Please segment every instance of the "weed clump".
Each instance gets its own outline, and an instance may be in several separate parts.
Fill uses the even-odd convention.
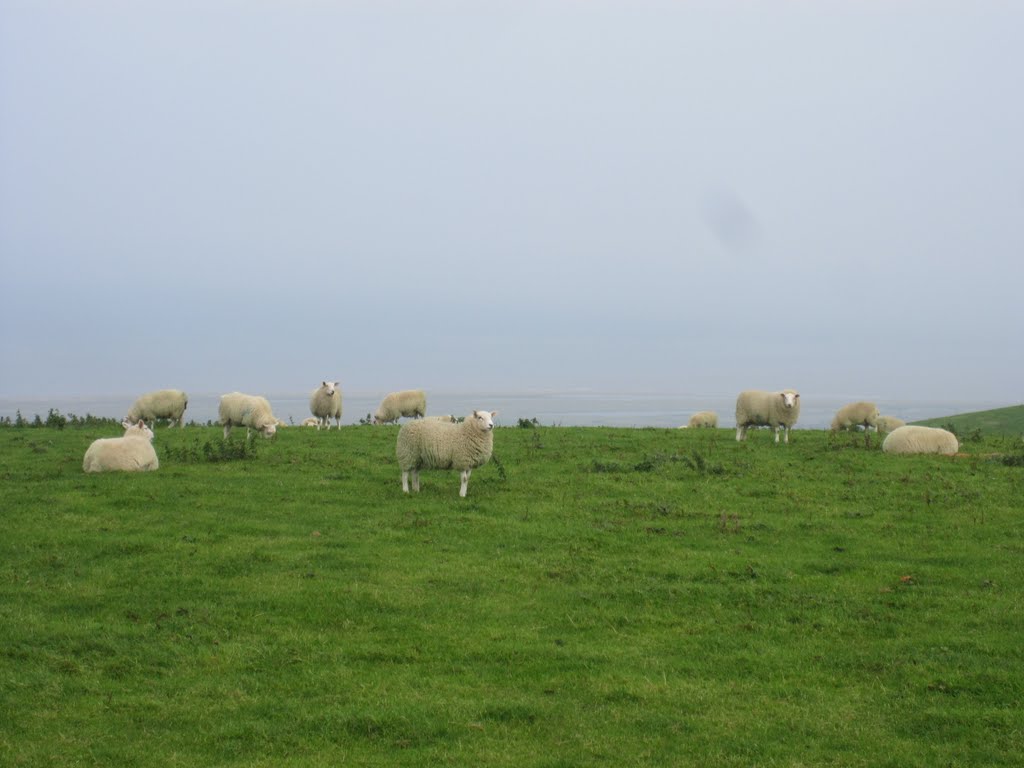
[[[253,459],[257,457],[259,450],[257,441],[247,439],[240,441],[218,440],[201,442],[197,441],[191,444],[180,446],[160,446],[164,457],[172,461],[182,463],[215,463]]]

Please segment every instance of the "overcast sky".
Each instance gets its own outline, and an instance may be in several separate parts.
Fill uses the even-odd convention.
[[[349,390],[535,391],[567,389],[730,393],[749,387],[865,397],[1024,401],[1024,43],[1024,3],[1007,0],[806,0],[419,2],[0,0],[0,396],[134,393],[168,386],[195,392],[305,392],[327,377]]]

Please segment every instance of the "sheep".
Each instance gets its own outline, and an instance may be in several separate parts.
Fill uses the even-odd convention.
[[[314,417],[318,418],[320,422],[316,425],[319,432],[321,425],[330,430],[330,419],[334,418],[338,429],[340,430],[340,422],[342,411],[342,397],[339,382],[333,382],[323,381],[320,387],[313,391],[310,398],[310,410]]]
[[[140,420],[147,420],[155,427],[157,419],[169,419],[172,428],[177,421],[180,427],[184,427],[184,415],[188,402],[188,398],[185,392],[175,389],[165,389],[146,393],[137,398],[130,408],[126,417],[128,421],[134,423]]]
[[[375,414],[373,420],[375,424],[397,422],[401,416],[412,417],[424,417],[426,410],[426,397],[423,390],[406,390],[390,393],[384,397]]]
[[[268,438],[274,435],[279,423],[277,418],[272,414],[269,402],[263,397],[249,395],[237,392],[221,395],[218,412],[219,420],[224,427],[224,438],[227,439],[233,426],[245,426],[247,430],[247,439],[250,434],[250,428],[259,430],[264,436]]]
[[[409,493],[409,476],[411,472],[413,491],[419,492],[419,469],[456,469],[461,471],[460,497],[466,497],[471,470],[487,463],[492,456],[494,418],[498,411],[475,410],[464,421],[457,423],[423,419],[405,423],[400,429],[396,444],[396,454],[401,472],[402,488],[404,493]]]
[[[301,425],[305,427],[315,427],[319,430],[321,424],[321,420],[316,417],[310,417],[305,419],[304,419]]]
[[[154,433],[141,419],[134,423],[126,419],[122,422],[125,432],[122,437],[97,439],[90,444],[83,458],[83,471],[88,472],[119,471],[147,471],[159,469],[159,461],[152,444]]]
[[[437,421],[451,423],[457,423],[458,419],[452,415],[432,415],[430,416],[425,416],[424,419],[428,421]]]
[[[784,429],[784,442],[788,444],[790,431],[798,419],[800,410],[799,393],[791,389],[777,392],[769,392],[754,390],[747,390],[740,393],[736,402],[736,441],[745,441],[747,428],[751,426],[766,426],[773,427],[775,432],[775,443],[778,444],[780,428]]]
[[[845,405],[838,410],[831,423],[830,430],[834,432],[845,430],[858,425],[864,426],[866,430],[871,427],[875,427],[876,432],[878,431],[877,422],[880,413],[874,402],[859,401]]]
[[[876,430],[879,432],[892,432],[897,428],[905,425],[905,421],[893,416],[880,415],[876,420]]]
[[[883,452],[897,454],[936,454],[955,455],[959,448],[957,437],[951,432],[939,428],[910,425],[906,425],[897,428],[887,435],[882,445]]]
[[[718,428],[718,418],[717,413],[710,411],[702,411],[694,414],[690,417],[687,427],[692,428]]]

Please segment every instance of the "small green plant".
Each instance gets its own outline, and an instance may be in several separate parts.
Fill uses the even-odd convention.
[[[258,440],[245,439],[240,441],[226,440],[207,440],[201,443],[197,440],[189,444],[177,446],[161,444],[160,448],[163,458],[171,462],[188,463],[217,463],[233,461],[254,459],[259,455]]]
[[[520,418],[517,425],[519,428],[532,429],[540,426],[540,422],[535,417],[530,419]]]

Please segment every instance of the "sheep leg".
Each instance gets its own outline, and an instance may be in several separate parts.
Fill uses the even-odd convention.
[[[223,430],[223,436],[225,440],[228,439],[230,432],[231,428],[231,424],[225,424]]]
[[[468,485],[468,481],[471,474],[472,469],[466,469],[461,472],[460,497],[464,497],[467,495]]]
[[[741,426],[737,426],[736,439],[737,441],[741,441],[745,439],[746,427]]]
[[[403,492],[407,494],[409,493],[409,484],[408,480],[409,473],[407,470],[403,470],[401,475]]]
[[[777,445],[779,442],[779,437],[780,427],[776,426],[774,429],[775,435],[775,439],[774,441]],[[788,435],[787,437],[787,443],[788,441]]]
[[[418,469],[412,469],[412,486],[414,492],[419,492],[420,490],[419,474]]]

